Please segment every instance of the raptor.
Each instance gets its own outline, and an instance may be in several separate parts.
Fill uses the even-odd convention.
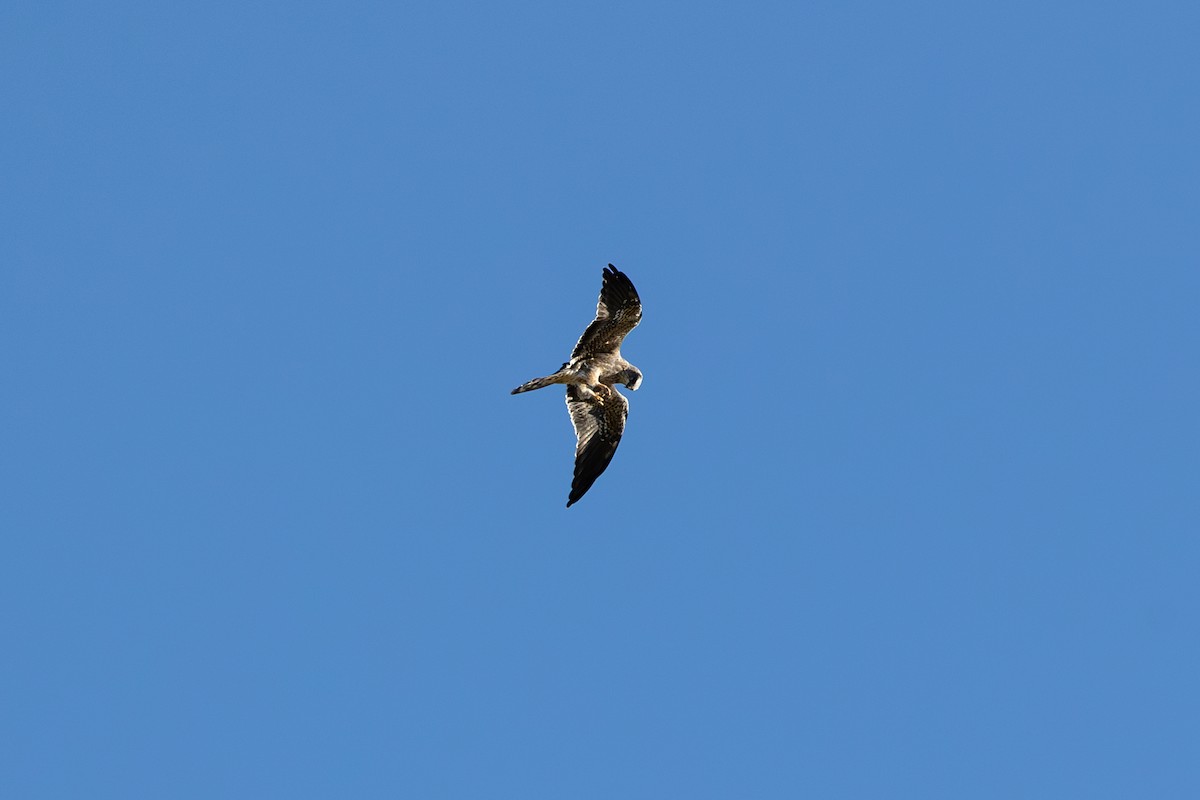
[[[568,508],[584,495],[608,466],[624,433],[629,403],[617,390],[615,384],[623,384],[630,390],[637,390],[642,382],[642,372],[622,357],[620,347],[625,337],[641,321],[642,309],[638,294],[627,276],[610,264],[603,270],[603,280],[596,315],[577,342],[569,360],[551,375],[533,379],[512,390],[513,395],[557,384],[566,384],[566,402],[577,439],[573,480],[567,504]]]

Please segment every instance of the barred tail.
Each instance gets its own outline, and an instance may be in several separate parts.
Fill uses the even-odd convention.
[[[557,375],[552,375],[531,380],[512,390],[511,394],[516,394],[543,388],[559,382]]]

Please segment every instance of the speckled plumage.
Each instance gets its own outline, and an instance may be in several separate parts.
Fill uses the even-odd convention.
[[[574,475],[567,506],[571,506],[583,496],[610,463],[623,434],[628,413],[628,402],[614,386],[621,382],[634,391],[641,385],[642,373],[620,355],[620,347],[624,338],[641,321],[642,311],[640,299],[630,279],[610,264],[603,272],[603,281],[595,319],[588,325],[571,354],[571,359],[552,375],[532,380],[512,390],[512,395],[556,384],[566,384],[568,409],[577,438]]]

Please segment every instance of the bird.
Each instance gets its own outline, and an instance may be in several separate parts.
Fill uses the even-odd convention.
[[[566,384],[566,403],[576,436],[574,472],[567,504],[568,508],[582,498],[609,465],[624,433],[629,407],[628,401],[616,388],[616,384],[624,384],[630,391],[636,391],[642,383],[643,372],[622,357],[620,347],[625,337],[642,319],[642,306],[638,293],[629,278],[610,263],[603,271],[602,285],[595,317],[586,328],[573,349],[570,359],[551,375],[533,379],[511,390],[514,395],[558,384]]]

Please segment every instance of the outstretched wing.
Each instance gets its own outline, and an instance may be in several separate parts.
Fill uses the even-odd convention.
[[[628,412],[628,401],[612,387],[604,405],[592,400],[581,399],[580,388],[574,384],[567,387],[567,404],[577,438],[574,474],[567,508],[579,500],[605,470],[611,461],[623,434]]]
[[[637,292],[628,277],[609,264],[603,273],[603,281],[596,316],[583,333],[571,354],[572,358],[617,352],[624,337],[641,321],[642,309]]]

